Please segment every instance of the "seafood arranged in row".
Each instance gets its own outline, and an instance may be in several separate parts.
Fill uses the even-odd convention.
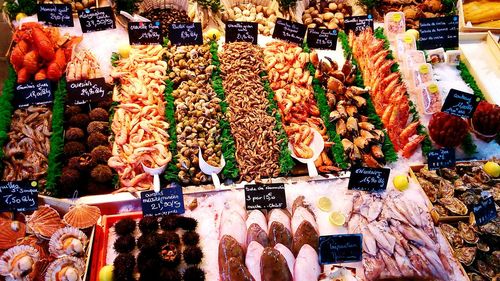
[[[320,61],[315,75],[326,89],[326,98],[331,111],[330,116],[330,122],[335,123],[336,132],[340,137],[345,154],[352,164],[363,164],[370,167],[379,167],[385,163],[384,154],[382,150],[385,135],[383,131],[375,128],[374,124],[370,123],[367,117],[363,115],[366,111],[366,100],[362,95],[367,93],[369,89],[363,89],[352,85],[354,81],[356,73],[356,69],[348,59],[340,70],[337,63],[329,58]]]
[[[260,74],[264,69],[262,48],[248,43],[226,43],[220,55],[222,80],[228,106],[228,116],[236,148],[236,156],[241,178],[249,181],[263,177],[277,177],[280,172],[279,160],[280,152],[280,144],[277,136],[278,132],[274,129],[276,125],[276,119],[268,113],[269,103]]]
[[[276,6],[276,2],[267,0],[268,1],[251,1],[243,3],[243,2],[228,0],[227,7],[222,13],[222,19],[224,22],[231,21],[235,21],[254,22],[258,23],[258,27],[259,33],[266,36],[270,36],[275,24],[277,17]]]
[[[301,158],[313,158],[313,151],[309,146],[314,137],[314,130],[320,133],[325,142],[325,149],[315,163],[317,168],[322,172],[327,172],[339,170],[330,158],[327,153],[332,144],[327,137],[325,124],[320,116],[320,112],[315,100],[312,87],[312,77],[307,67],[310,61],[317,64],[318,58],[315,52],[309,54],[303,51],[301,47],[288,43],[275,41],[267,44],[264,53],[264,61],[267,70],[271,88],[275,93],[275,98],[278,104],[286,132],[293,147],[295,155]]]
[[[111,127],[114,134],[114,141],[112,149],[112,155],[107,164],[117,171],[120,180],[121,190],[146,190],[152,187],[152,177],[145,172],[143,166],[154,168],[165,167],[171,160],[172,156],[168,148],[170,141],[167,130],[169,126],[165,119],[165,104],[163,96],[167,74],[167,63],[161,59],[166,50],[159,45],[152,45],[148,46],[132,46],[129,58],[123,58],[117,61],[116,66],[113,70],[112,75],[120,84],[113,89],[113,101],[120,103],[116,106]]]
[[[86,249],[89,242],[88,237],[79,227],[83,229],[95,225],[100,216],[99,208],[83,205],[73,207],[62,219],[57,211],[48,205],[44,205],[31,214],[26,216],[24,221],[21,217],[11,217],[3,213],[0,218],[0,250],[5,251],[0,258],[0,274],[9,280],[80,280],[85,272]]]
[[[321,272],[317,255],[319,231],[314,215],[304,203],[303,198],[299,197],[293,202],[292,215],[285,209],[274,209],[266,214],[259,210],[254,210],[248,213],[237,204],[232,204],[222,212],[219,235],[219,273],[222,281],[237,280],[244,280],[269,281],[273,280],[304,281],[316,280]]]
[[[441,280],[452,280],[453,268],[444,248],[441,247],[430,215],[414,203],[410,202],[399,193],[390,193],[384,198],[380,195],[355,192],[353,196],[353,206],[347,226],[349,233],[361,233],[363,237],[363,280],[375,280],[386,277],[398,278],[416,276]]]
[[[73,56],[68,63],[66,74],[66,79],[68,82],[88,79],[92,79],[99,78],[103,77],[100,67],[100,65],[95,56],[88,50],[82,50],[73,55]]]
[[[349,43],[352,49],[353,54],[359,65],[362,73],[365,86],[370,87],[370,93],[376,112],[380,117],[387,131],[396,151],[401,151],[404,157],[409,158],[418,147],[419,143],[424,140],[424,136],[418,135],[417,130],[419,123],[417,121],[410,123],[409,101],[407,91],[405,84],[401,80],[400,72],[392,72],[391,68],[396,62],[395,60],[386,58],[390,54],[390,50],[384,48],[384,40],[376,38],[371,29],[366,29],[356,37],[352,31],[349,35]]]
[[[65,142],[64,146],[63,167],[59,183],[60,184],[59,195],[66,197],[71,197],[76,190],[79,195],[108,193],[114,189],[112,181],[115,174],[108,165],[108,161],[112,154],[109,139],[110,135],[109,128],[109,109],[111,105],[111,96],[109,99],[93,104],[67,106],[65,110],[65,119],[66,120],[64,138]]]
[[[174,83],[174,90],[172,94],[174,99],[177,140],[177,166],[179,170],[179,178],[182,183],[190,183],[197,184],[204,183],[210,180],[210,176],[203,173],[200,169],[198,156],[201,149],[203,158],[210,166],[218,167],[221,163],[221,150],[219,121],[222,116],[220,104],[221,100],[217,96],[211,84],[211,76],[214,69],[211,58],[210,45],[206,44],[197,46],[173,46],[170,51],[169,67],[173,70],[168,76]]]
[[[40,106],[31,106],[25,109],[16,109],[13,115],[8,136],[8,141],[4,148],[4,157],[3,161],[4,167],[2,180],[7,181],[37,180],[41,186],[45,186],[46,177],[48,166],[48,156],[50,149],[50,143],[52,114],[51,110],[46,107]]]
[[[16,44],[11,53],[10,60],[17,74],[17,83],[25,83],[32,79],[37,80],[41,80],[48,79],[52,81],[58,81],[63,75],[65,71],[67,62],[71,55],[73,45],[81,41],[81,37],[70,38],[69,36],[60,36],[58,28],[44,27],[38,23],[25,23],[15,30],[13,39]]]
[[[203,258],[203,253],[199,245],[200,237],[196,230],[198,223],[195,219],[176,215],[164,215],[160,220],[156,217],[144,217],[137,222],[128,216],[116,222],[109,233],[116,233],[116,238],[113,243],[113,250],[107,252],[115,255],[113,275],[114,280],[136,280],[136,275],[135,265],[140,276],[139,280],[190,280],[194,281],[205,280],[205,272],[198,267]]]
[[[437,222],[441,217],[454,216],[462,216],[463,220],[445,223],[438,222],[437,224],[455,251],[455,256],[463,265],[471,280],[491,280],[500,274],[499,261],[500,214],[498,207],[500,200],[500,189],[497,179],[486,173],[482,162],[465,162],[457,164],[455,168],[445,168],[429,171],[426,166],[415,173],[420,184],[430,200],[434,205],[432,212]],[[478,226],[472,211],[473,206],[480,203],[484,198],[492,196],[497,207],[497,218],[483,225]]]

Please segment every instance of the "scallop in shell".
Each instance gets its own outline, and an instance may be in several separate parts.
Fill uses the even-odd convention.
[[[31,273],[35,264],[39,258],[39,252],[34,248],[30,246],[24,245],[20,245],[11,248],[4,253],[0,258],[0,275],[5,276],[5,281],[21,281],[28,280],[24,277]]]
[[[83,256],[85,248],[88,241],[87,236],[83,232],[76,228],[70,227],[66,227],[56,231],[51,238],[49,244],[49,251],[52,256],[59,257],[67,255],[70,256]]]
[[[46,205],[38,207],[40,208],[31,215],[26,217],[26,223],[28,228],[28,232],[37,235],[37,236],[45,239],[49,239],[56,231],[64,226],[62,222],[58,212],[54,209]]]
[[[85,205],[81,204],[83,205],[78,205],[71,207],[69,211],[65,214],[63,218],[63,222],[70,226],[77,227],[75,228],[83,229],[88,228],[94,226],[97,222],[101,214],[100,209],[94,206]]]
[[[25,236],[26,232],[26,225],[23,223],[18,221],[4,220],[0,222],[0,250],[6,250],[17,245],[17,240]]]
[[[46,272],[45,277],[45,281],[63,280],[72,281],[81,281],[85,268],[85,264],[82,259],[71,256],[66,256],[57,259],[51,263]]]

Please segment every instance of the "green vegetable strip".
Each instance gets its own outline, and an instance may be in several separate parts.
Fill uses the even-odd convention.
[[[222,79],[220,76],[220,63],[218,55],[218,45],[216,41],[211,41],[210,49],[212,56],[212,63],[216,69],[212,73],[212,86],[219,99],[221,99],[220,107],[224,117],[220,119],[221,136],[220,140],[222,145],[222,151],[226,164],[222,171],[222,175],[226,178],[233,179],[237,179],[239,174],[237,163],[235,156],[236,152],[235,142],[231,133],[229,121],[227,119],[227,111],[228,105],[225,99],[225,95],[222,83]]]
[[[396,60],[390,48],[390,43],[388,39],[384,34],[384,29],[381,27],[379,27],[375,29],[374,34],[375,38],[380,39],[384,41],[384,49],[389,50],[389,54],[385,57],[388,59]],[[399,70],[399,65],[397,62],[391,67],[391,71],[394,72],[398,72]]]
[[[166,169],[164,173],[164,178],[168,181],[178,181],[178,177],[179,169],[176,164],[178,160],[177,157],[177,138],[175,117],[174,98],[172,94],[174,90],[172,81],[169,78],[166,82],[166,85],[164,93],[164,97],[166,102],[165,113],[166,120],[169,125],[168,132],[171,142],[169,146],[169,149],[172,154],[172,160],[168,164]]]
[[[268,111],[269,114],[274,116],[276,120],[276,124],[274,129],[279,133],[277,137],[280,144],[280,154],[279,158],[280,168],[280,173],[287,176],[294,167],[296,165],[291,156],[291,153],[288,147],[288,138],[284,129],[282,122],[281,115],[277,107],[277,103],[274,98],[275,94],[271,88],[268,80],[263,78],[262,81],[265,90],[268,94],[267,98],[269,102]],[[261,73],[261,77],[267,76],[266,72]]]
[[[3,174],[3,162],[4,152],[3,148],[8,139],[8,134],[10,127],[13,109],[12,100],[14,99],[15,91],[15,87],[17,76],[12,66],[9,63],[8,68],[8,73],[7,78],[4,83],[2,94],[0,97],[0,175]]]
[[[376,112],[369,93],[362,96],[366,99],[367,103],[366,113],[370,122],[375,125],[376,128],[384,131],[384,142],[382,148],[385,158],[388,163],[396,162],[398,158],[397,152],[395,151],[394,146],[388,135],[380,118]],[[347,59],[347,57],[351,56],[351,62],[356,68],[356,72],[355,85],[363,88],[365,87],[360,69],[358,64],[352,53],[348,40],[347,36],[345,32],[341,31],[338,37],[341,41],[342,46],[344,51],[344,55]]]
[[[57,88],[54,94],[54,101],[52,111],[52,132],[50,138],[50,151],[48,157],[48,164],[46,190],[47,194],[53,196],[58,196],[59,192],[57,188],[57,184],[62,172],[62,165],[61,156],[63,155],[64,139],[64,102],[66,95],[66,81],[63,77],[58,84]]]
[[[110,144],[113,144],[114,142],[114,138],[115,138],[113,130],[111,129],[111,125],[113,121],[116,108],[119,104],[118,102],[113,101],[109,109],[109,119],[108,124],[110,125],[109,129],[110,139]],[[113,176],[112,183],[113,186],[117,188],[119,187],[120,183],[118,174],[115,172]],[[119,84],[115,84],[115,87],[119,87]]]

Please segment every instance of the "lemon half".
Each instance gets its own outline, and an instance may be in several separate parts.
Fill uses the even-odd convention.
[[[335,226],[342,226],[345,222],[346,218],[345,217],[341,212],[335,211],[330,214],[329,219],[330,223]]]
[[[323,211],[326,212],[330,211],[330,210],[332,207],[332,203],[330,199],[326,197],[320,197],[318,201],[318,208]]]

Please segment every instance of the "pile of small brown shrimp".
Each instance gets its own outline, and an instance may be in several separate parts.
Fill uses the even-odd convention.
[[[48,156],[50,149],[50,141],[52,112],[48,108],[40,106],[31,106],[25,109],[17,109],[12,116],[11,130],[8,134],[9,140],[4,149],[5,156],[3,162],[5,167],[2,180],[9,181],[34,180],[39,180],[39,185],[44,186],[48,164]]]
[[[328,137],[326,133],[326,127],[320,116],[320,112],[316,104],[312,87],[312,77],[307,69],[307,64],[311,59],[315,64],[318,59],[317,55],[314,51],[310,54],[304,52],[301,47],[288,43],[280,41],[274,41],[267,44],[264,50],[264,60],[268,74],[271,88],[275,91],[275,98],[282,116],[284,126],[296,156],[307,159],[313,157],[313,151],[309,146],[313,139],[313,130],[317,130],[323,137],[325,141],[325,149],[314,163],[320,172],[326,172],[337,171],[339,170],[326,153],[333,143],[328,141]]]
[[[275,128],[276,122],[275,118],[267,113],[268,106],[267,93],[264,88],[259,74],[263,71],[263,55],[261,47],[246,43],[230,43],[224,45],[223,50],[220,55],[223,84],[228,104],[228,113],[231,130],[236,146],[236,158],[242,179],[249,181],[263,177],[275,177],[279,175],[280,171],[279,163],[280,147]]]
[[[152,188],[152,177],[144,172],[142,163],[148,167],[155,168],[167,165],[173,157],[168,149],[170,141],[167,131],[169,125],[165,120],[165,104],[163,96],[165,87],[164,82],[167,77],[167,63],[161,59],[166,50],[159,45],[152,45],[148,46],[133,46],[128,58],[120,59],[113,70],[112,75],[115,79],[119,79],[120,84],[114,88],[113,101],[120,103],[116,108],[111,127],[114,134],[114,141],[112,151],[112,155],[107,164],[116,170],[119,176],[121,187],[118,191],[127,191],[146,190]]]

